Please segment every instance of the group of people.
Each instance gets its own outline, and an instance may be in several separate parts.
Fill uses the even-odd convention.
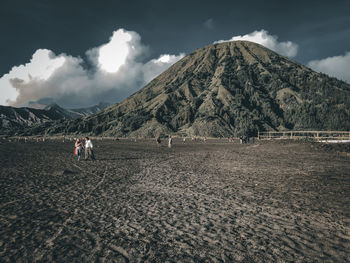
[[[95,159],[93,148],[93,145],[89,137],[85,137],[85,139],[76,139],[75,146],[75,155],[77,156],[78,160],[79,161],[80,161],[82,153],[82,150],[85,149],[85,160],[88,160],[90,157],[92,160],[96,160]]]
[[[205,137],[202,138],[192,137],[192,142],[199,141],[207,142],[207,138]],[[172,136],[169,135],[168,138],[168,147],[171,148],[173,143],[173,139]],[[161,140],[159,135],[155,137],[156,144],[159,146],[161,145]],[[182,143],[185,144],[186,142],[186,137],[183,137],[182,139]]]
[[[253,144],[255,140],[254,137],[250,138],[249,136],[245,135],[244,135],[239,137],[240,141],[240,144],[246,144],[250,142],[250,140]]]
[[[171,136],[169,136],[168,139],[168,147],[171,148],[173,143],[173,140]],[[158,146],[162,145],[161,144],[161,141],[160,136],[157,136],[155,139]]]
[[[254,143],[254,137],[250,138],[249,136],[245,135],[239,137],[240,143],[241,144],[246,144],[250,142]],[[202,138],[192,137],[192,142],[194,142],[198,140],[201,141],[206,142],[207,140],[207,138],[205,137]],[[171,148],[173,143],[173,140],[171,136],[169,136],[168,139],[168,147]],[[161,140],[159,135],[157,136],[156,136],[155,140],[158,146],[162,145],[161,144]],[[228,141],[230,142],[234,142],[234,137],[228,137]],[[183,137],[182,140],[183,144],[187,143],[186,142],[186,137]]]

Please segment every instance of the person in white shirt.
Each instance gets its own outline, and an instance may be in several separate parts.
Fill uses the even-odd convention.
[[[87,136],[85,139],[85,159],[86,161],[89,157],[93,160],[95,160],[93,149],[93,145],[91,141]]]
[[[172,138],[173,137],[169,136],[168,143],[168,147],[171,148],[172,146]]]

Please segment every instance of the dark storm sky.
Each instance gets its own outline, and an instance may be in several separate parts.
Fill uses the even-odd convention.
[[[151,54],[155,56],[164,53],[176,53],[183,52],[187,53],[220,39],[228,39],[235,35],[243,35],[258,30],[264,29],[273,35],[277,35],[280,41],[293,41],[299,45],[298,55],[294,59],[302,63],[312,60],[331,56],[340,55],[349,50],[350,42],[350,1],[337,0],[333,1],[241,1],[184,1],[180,0],[142,1],[113,1],[109,0],[101,1],[23,0],[1,1],[0,18],[0,31],[2,35],[0,43],[0,75],[6,74],[13,66],[25,63],[38,48],[48,48],[57,54],[64,53],[76,56],[83,56],[85,51],[106,42],[114,30],[121,28],[138,32],[141,36],[144,44],[150,47]],[[207,27],[203,24],[211,18],[211,26]]]
[[[151,80],[185,55],[197,49],[219,40],[228,40],[233,37],[260,34],[260,40],[249,40],[258,42],[277,52],[312,68],[350,83],[350,1],[341,0],[327,1],[304,0],[284,1],[270,0],[210,1],[156,0],[150,1],[122,0],[102,0],[98,1],[80,0],[2,0],[0,11],[0,30],[1,34],[0,49],[0,105],[29,106],[34,102],[53,101],[64,107],[74,108],[94,105],[102,101],[113,103],[119,102],[144,86]],[[105,46],[110,47],[104,57],[101,52]],[[262,44],[267,39],[272,42]],[[126,51],[122,46],[127,44]]]

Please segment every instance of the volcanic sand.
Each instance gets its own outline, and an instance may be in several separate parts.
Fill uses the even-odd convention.
[[[129,140],[113,141],[94,141],[96,161],[77,161],[73,154],[73,142],[4,142],[0,144],[0,262],[262,262],[345,262],[350,260],[350,166],[349,155],[338,150],[349,151],[349,146],[335,148],[315,143],[287,141],[258,141],[254,144],[240,145],[223,139],[183,144],[176,139],[172,148],[158,147],[150,140],[133,142]]]

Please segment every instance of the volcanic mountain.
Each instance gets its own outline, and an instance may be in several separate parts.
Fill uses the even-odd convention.
[[[54,126],[36,131],[50,134],[61,133],[76,133],[111,136],[152,136],[164,134],[211,136],[215,137],[224,136],[237,136],[245,134],[254,135],[259,130],[318,129],[350,129],[350,85],[344,82],[313,71],[306,67],[276,53],[258,44],[245,41],[236,41],[211,45],[197,50],[179,61],[140,90],[125,100],[108,108],[97,114],[70,121],[60,122]]]

